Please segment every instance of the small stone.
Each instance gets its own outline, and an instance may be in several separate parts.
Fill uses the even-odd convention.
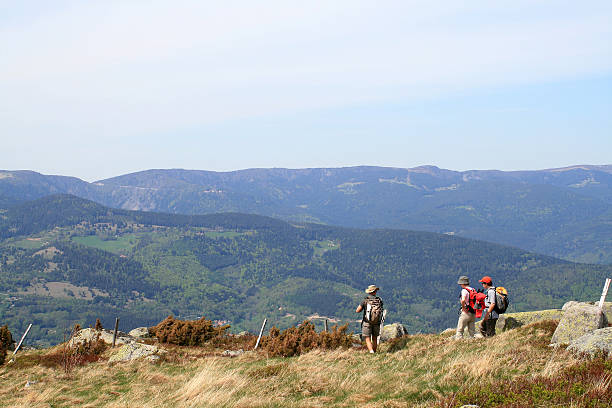
[[[236,357],[244,353],[244,350],[240,349],[241,350],[226,350],[221,354],[224,356],[232,357]]]
[[[145,358],[149,361],[154,362],[160,361],[159,360],[162,358],[158,355],[150,355]]]

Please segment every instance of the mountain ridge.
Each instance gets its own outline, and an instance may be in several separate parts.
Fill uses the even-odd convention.
[[[175,169],[151,169],[88,183],[79,179],[60,176],[46,176],[33,172],[0,172],[0,208],[55,193],[69,193],[115,208],[185,214],[201,214],[223,212],[253,213],[293,221],[303,221],[359,228],[395,228],[446,233],[495,242],[580,262],[612,263],[612,165],[575,165],[556,169],[513,171],[485,170],[453,171],[431,166],[421,166],[409,169],[369,166],[300,169],[266,168],[222,172]]]

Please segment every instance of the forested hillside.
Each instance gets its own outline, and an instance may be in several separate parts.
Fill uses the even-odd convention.
[[[388,321],[401,321],[413,332],[438,330],[456,324],[457,276],[467,274],[475,281],[486,273],[511,290],[512,310],[523,310],[559,307],[568,299],[594,299],[598,296],[603,278],[612,274],[612,267],[577,264],[490,243],[441,234],[396,230],[363,230],[312,224],[290,223],[262,216],[239,214],[219,214],[196,216],[176,215],[111,209],[73,196],[56,195],[14,207],[0,215],[0,314],[14,332],[22,332],[30,321],[34,323],[32,339],[41,342],[61,341],[64,329],[77,322],[88,326],[99,316],[107,327],[119,316],[124,328],[153,324],[169,314],[185,318],[206,317],[221,322],[229,322],[234,330],[255,330],[265,316],[282,328],[307,318],[319,316],[350,323],[352,328],[357,328],[355,309],[367,284],[378,283],[389,314]]]
[[[396,228],[444,233],[494,242],[573,261],[606,264],[612,264],[612,166],[576,166],[560,169],[512,172],[492,171],[471,171],[459,172],[424,166],[411,169],[360,167],[328,169],[254,169],[223,173],[191,170],[149,170],[90,183],[75,178],[43,175],[28,171],[0,172],[0,209],[50,194],[68,193],[115,208],[182,214],[206,214],[224,212],[236,212],[266,215],[290,221],[313,222],[357,228]]]

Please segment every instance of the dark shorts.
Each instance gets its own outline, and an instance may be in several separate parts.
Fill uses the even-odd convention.
[[[370,323],[363,322],[362,327],[362,336],[367,337],[371,336],[378,337],[380,334],[380,324],[376,325],[368,324]]]

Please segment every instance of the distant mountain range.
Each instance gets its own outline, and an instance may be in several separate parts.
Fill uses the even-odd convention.
[[[454,171],[425,166],[410,169],[375,167],[327,168],[317,169],[253,169],[229,172],[186,170],[149,170],[90,183],[73,177],[49,176],[30,171],[0,171],[0,209],[51,194],[68,193],[115,208],[183,214],[207,214],[221,212],[238,212],[265,215],[292,221],[303,221],[358,228],[395,228],[436,232],[473,238],[512,246],[573,261],[612,264],[612,165],[580,165],[563,168],[534,171]]]
[[[120,317],[122,328],[154,325],[169,314],[192,319],[203,315],[220,323],[230,323],[235,331],[247,329],[255,332],[265,316],[272,325],[284,327],[312,318],[321,329],[323,319],[350,324],[351,329],[358,329],[359,316],[354,311],[368,285],[374,283],[380,286],[390,322],[401,321],[411,332],[439,330],[456,324],[458,295],[457,276],[469,275],[474,281],[484,275],[491,275],[496,282],[510,289],[512,310],[519,311],[560,307],[566,300],[597,300],[604,279],[612,274],[612,266],[578,264],[491,243],[442,234],[386,229],[358,229],[285,221],[263,216],[234,213],[203,215],[183,215],[113,209],[70,195],[53,195],[14,206],[0,214],[0,325],[8,324],[13,332],[22,333],[30,322],[34,324],[29,339],[42,344],[56,343],[63,339],[63,330],[75,324],[92,325],[98,317],[106,327],[111,327],[115,317]]]

